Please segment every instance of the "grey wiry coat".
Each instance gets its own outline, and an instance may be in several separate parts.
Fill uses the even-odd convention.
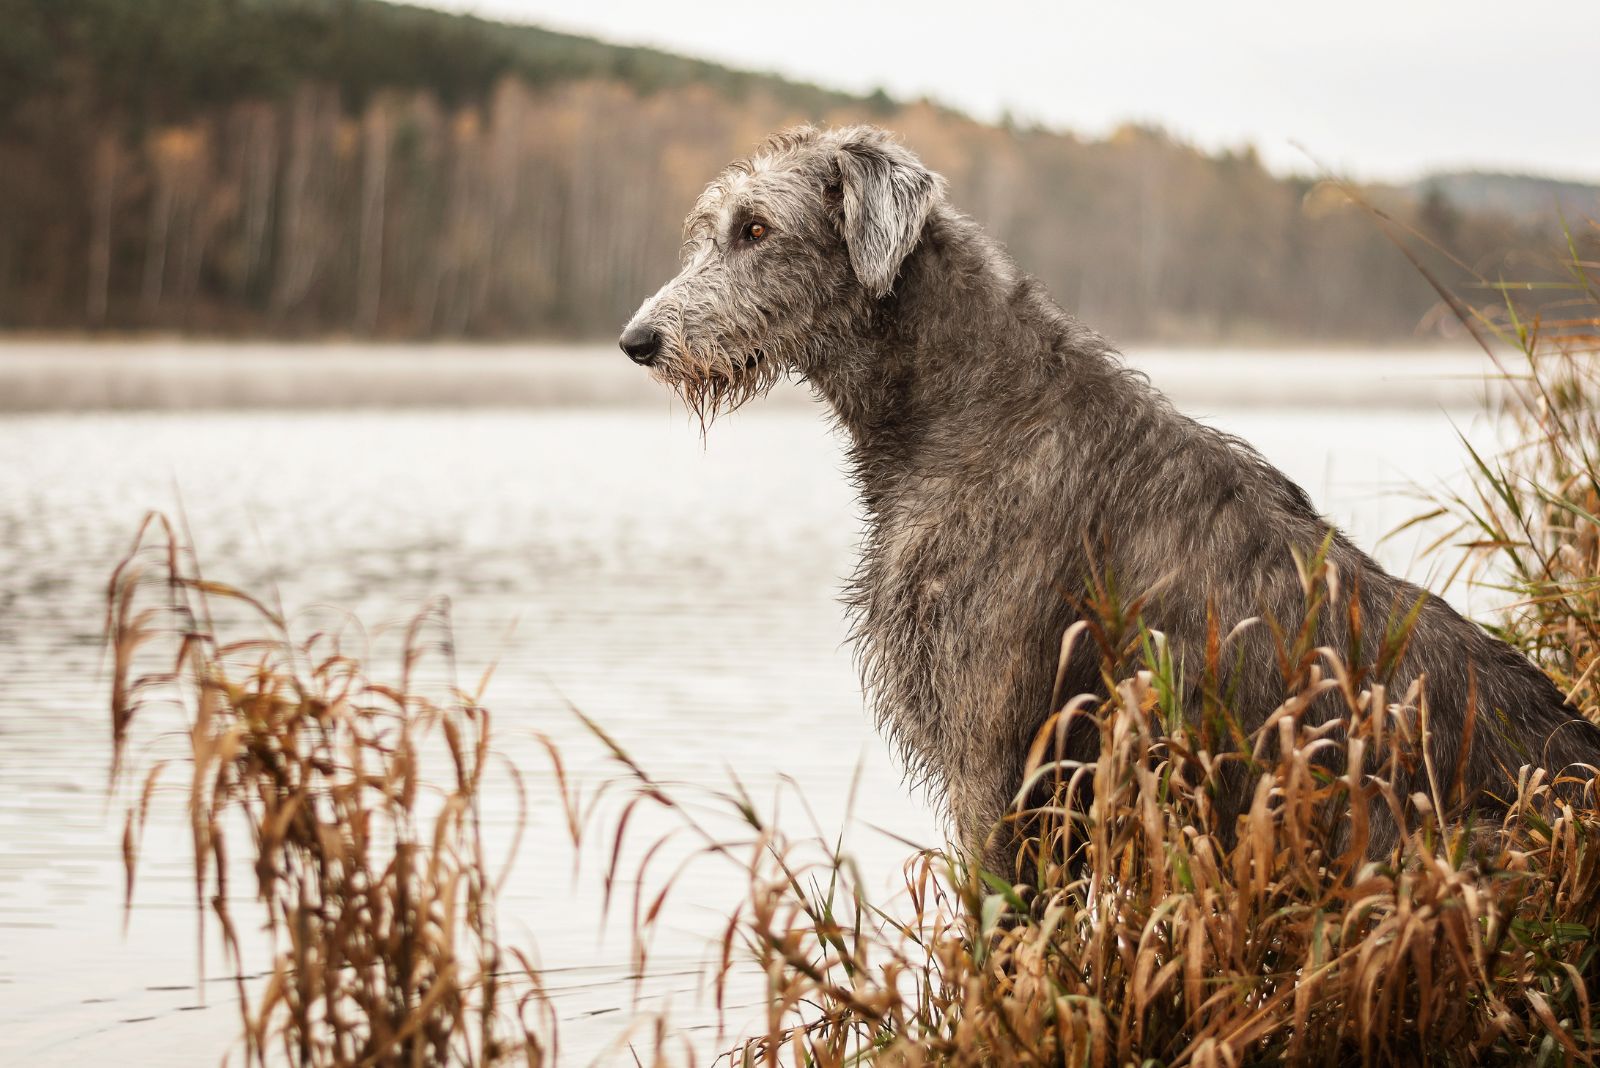
[[[1225,629],[1246,617],[1271,615],[1292,628],[1304,616],[1292,549],[1314,554],[1329,530],[1303,491],[1244,443],[1183,416],[1141,376],[1125,368],[1106,341],[1068,315],[973,222],[945,202],[943,181],[880,130],[858,127],[781,133],[712,182],[687,219],[683,272],[643,305],[622,338],[623,347],[704,416],[757,396],[784,372],[801,375],[830,406],[845,432],[869,530],[851,597],[865,685],[882,726],[944,799],[965,842],[983,841],[1014,799],[1030,742],[1049,712],[1060,643],[1094,574],[1112,575],[1125,595],[1145,597],[1144,617],[1198,680],[1210,606]],[[1533,759],[1555,768],[1600,757],[1600,731],[1576,715],[1545,674],[1443,603],[1388,573],[1337,533],[1329,557],[1375,630],[1425,598],[1392,693],[1425,673],[1437,769],[1455,769],[1474,675],[1479,708],[1502,722],[1478,731],[1464,765],[1464,788],[1503,787],[1504,773]],[[1259,724],[1284,697],[1269,631],[1259,626],[1242,637],[1247,660],[1235,705],[1247,727]],[[1322,644],[1347,648],[1347,613],[1335,606],[1318,636]],[[1094,664],[1087,657],[1070,665],[1066,695],[1098,686]],[[1375,829],[1378,849],[1394,839],[1391,827]]]

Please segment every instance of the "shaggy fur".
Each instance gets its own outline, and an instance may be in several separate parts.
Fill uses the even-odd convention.
[[[1095,576],[1112,575],[1125,596],[1142,597],[1145,623],[1162,632],[1190,680],[1200,677],[1210,610],[1223,626],[1262,615],[1298,628],[1305,602],[1292,551],[1313,555],[1331,530],[1302,490],[1243,442],[1184,417],[1100,337],[1067,314],[974,223],[944,201],[944,182],[879,129],[859,127],[780,133],[711,182],[686,220],[683,272],[641,307],[628,331],[655,331],[661,344],[646,363],[704,419],[765,392],[784,372],[801,376],[829,404],[845,431],[869,529],[850,597],[864,682],[878,719],[914,770],[937,790],[969,848],[987,841],[1019,791],[1029,744],[1049,714],[1062,640]],[[1551,768],[1600,760],[1600,730],[1578,716],[1543,672],[1436,598],[1386,572],[1342,535],[1333,532],[1328,554],[1344,598],[1356,597],[1373,633],[1420,605],[1410,643],[1390,686],[1395,695],[1425,675],[1434,768],[1447,776],[1460,766],[1462,795],[1507,783],[1507,770],[1532,762]],[[1270,630],[1256,625],[1236,637],[1243,664],[1234,705],[1247,728],[1258,726],[1285,696]],[[1351,648],[1347,606],[1326,611],[1317,640],[1340,651]],[[1098,689],[1095,662],[1088,655],[1069,662],[1062,696]],[[1236,813],[1249,799],[1250,783],[1240,781],[1222,808]],[[1373,853],[1393,845],[1397,827],[1373,827]],[[1091,756],[1095,740],[1085,735],[1068,756]],[[1421,767],[1401,793],[1423,788]],[[1476,727],[1462,754],[1469,715]]]

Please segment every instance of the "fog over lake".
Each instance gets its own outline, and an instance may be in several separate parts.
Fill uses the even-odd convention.
[[[202,342],[157,339],[123,343],[13,340],[0,345],[0,412],[101,409],[480,407],[590,405],[664,406],[668,395],[610,345],[443,345],[347,343]],[[1241,407],[1357,407],[1476,408],[1493,365],[1483,353],[1468,349],[1182,349],[1146,347],[1126,355],[1182,406],[1196,412]],[[811,403],[808,391],[796,386],[778,388],[765,404]]]
[[[568,709],[569,702],[600,723],[660,779],[720,789],[734,773],[763,801],[796,786],[826,831],[840,826],[852,777],[861,772],[850,842],[876,883],[888,887],[910,849],[891,835],[936,845],[940,831],[864,715],[837,596],[861,529],[838,442],[823,412],[796,386],[701,431],[664,391],[612,349],[9,343],[0,352],[0,780],[0,1063],[216,1063],[238,1023],[221,953],[211,948],[203,1003],[196,982],[193,892],[179,772],[162,795],[125,937],[121,917],[120,803],[106,804],[109,669],[101,642],[106,581],[148,509],[184,514],[208,576],[276,595],[292,613],[325,604],[354,611],[369,627],[380,674],[397,662],[397,628],[431,597],[450,597],[463,681],[497,662],[487,695],[501,746],[529,782],[530,823],[499,910],[508,943],[536,945],[560,1015],[564,1061],[628,1060],[614,1044],[637,1004],[688,1027],[703,1054],[716,1048],[700,967],[740,887],[715,865],[698,867],[672,901],[647,974],[635,988],[620,916],[600,936],[599,871],[575,865],[536,730],[562,745],[578,787],[591,789],[615,770]],[[1463,352],[1196,352],[1135,352],[1130,358],[1192,414],[1244,437],[1309,490],[1319,507],[1390,568],[1426,580],[1416,534],[1379,540],[1420,506],[1410,489],[1456,475],[1466,459],[1457,431],[1490,448],[1496,435],[1480,409],[1486,360]],[[490,833],[503,845],[516,804],[506,781],[488,791]],[[728,1009],[734,1033],[759,1009],[753,986]],[[798,833],[810,825],[789,791],[782,814]],[[253,884],[236,879],[230,889],[245,916]],[[636,829],[642,840],[667,829],[661,822]]]

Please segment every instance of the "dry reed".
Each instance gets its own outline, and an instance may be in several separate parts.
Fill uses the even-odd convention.
[[[1504,418],[1514,445],[1499,455],[1484,456],[1468,447],[1474,476],[1470,489],[1446,496],[1423,520],[1447,516],[1457,521],[1437,543],[1467,548],[1462,567],[1469,581],[1488,589],[1504,606],[1490,622],[1491,630],[1538,661],[1589,718],[1600,718],[1600,468],[1600,263],[1583,259],[1575,239],[1560,278],[1521,285],[1481,282],[1502,296],[1498,303],[1465,311],[1491,356],[1508,350],[1516,356],[1501,363],[1509,383]],[[1543,298],[1539,311],[1519,307],[1519,298],[1530,291]],[[1590,224],[1598,238],[1600,225]]]
[[[152,799],[173,762],[187,766],[186,800],[194,853],[193,886],[203,959],[208,914],[219,928],[237,988],[246,1063],[345,1066],[545,1064],[554,1052],[554,1021],[527,956],[497,940],[496,891],[479,828],[480,787],[495,758],[488,713],[473,695],[453,691],[437,702],[422,696],[418,676],[435,659],[449,675],[449,624],[440,605],[420,614],[407,632],[400,678],[392,686],[371,680],[330,631],[296,642],[280,614],[237,589],[201,578],[190,551],[165,519],[155,515],[142,524],[134,549],[110,581],[108,628],[115,656],[112,709],[113,776],[130,794],[123,848],[130,906]],[[248,846],[257,906],[273,956],[263,982],[251,983],[231,894],[229,846]],[[245,637],[226,641],[219,614],[244,624]],[[161,754],[176,739],[180,753]]]
[[[701,834],[708,853],[748,859],[749,896],[725,931],[719,981],[725,984],[751,955],[767,984],[764,1029],[729,1054],[742,1065],[1119,1065],[1588,1063],[1600,1049],[1600,1026],[1589,997],[1600,975],[1592,934],[1600,922],[1600,811],[1558,798],[1547,773],[1524,768],[1510,811],[1499,828],[1448,825],[1439,817],[1452,803],[1436,793],[1399,798],[1388,785],[1399,762],[1422,759],[1427,703],[1423,686],[1398,695],[1348,670],[1337,652],[1290,641],[1287,699],[1263,729],[1245,738],[1231,728],[1224,695],[1213,689],[1202,724],[1187,722],[1177,700],[1184,687],[1160,640],[1128,616],[1107,616],[1104,668],[1114,696],[1103,702],[1071,701],[1062,716],[1092,715],[1101,733],[1101,756],[1082,767],[1050,760],[1052,723],[1035,749],[1034,773],[1057,783],[1052,804],[1015,815],[1033,829],[1035,875],[1020,882],[967,866],[951,852],[923,852],[908,865],[903,896],[875,905],[851,861],[823,839],[793,841],[739,796],[733,799],[752,834],[736,843]],[[1377,805],[1411,816],[1413,829],[1391,855],[1370,859],[1363,830]],[[1223,826],[1210,799],[1241,771],[1254,776],[1253,802],[1236,826]],[[1318,603],[1336,577],[1315,558],[1303,568],[1307,599]],[[1305,713],[1319,697],[1339,702],[1344,715],[1324,724]],[[1093,786],[1091,810],[1075,816],[1065,800],[1085,780]],[[631,767],[654,803],[686,808]],[[1228,652],[1218,635],[1208,675]]]

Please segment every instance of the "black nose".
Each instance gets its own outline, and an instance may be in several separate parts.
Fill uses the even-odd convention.
[[[661,345],[661,335],[655,328],[646,325],[638,324],[628,327],[619,340],[619,346],[635,363],[646,366],[652,363],[658,355]]]

